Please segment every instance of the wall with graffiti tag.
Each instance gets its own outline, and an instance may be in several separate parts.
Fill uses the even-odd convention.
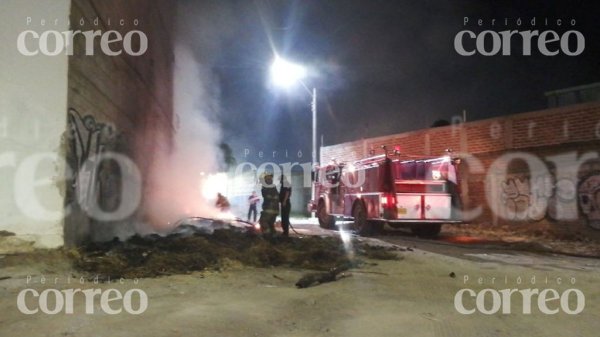
[[[461,197],[464,207],[471,215],[466,222],[492,226],[507,225],[516,228],[554,229],[572,231],[584,231],[596,236],[600,223],[600,102],[588,103],[523,113],[467,123],[457,122],[448,126],[426,129],[326,146],[320,149],[320,162],[328,162],[333,158],[339,161],[350,161],[370,156],[371,151],[385,145],[389,148],[399,147],[401,153],[409,157],[442,155],[448,148],[463,159],[460,169],[461,179]]]

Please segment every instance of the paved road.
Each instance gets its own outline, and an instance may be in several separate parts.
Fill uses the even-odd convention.
[[[482,238],[450,235],[442,232],[438,238],[432,239],[426,239],[420,238],[406,230],[386,230],[380,235],[370,238],[403,247],[409,247],[432,253],[468,260],[484,262],[488,261],[511,265],[532,266],[538,268],[552,267],[564,269],[579,270],[600,270],[600,259],[571,256],[542,251],[536,243],[520,243],[486,240]],[[326,235],[340,235],[339,230],[325,230],[319,227],[314,219],[294,219],[293,226],[299,234]]]

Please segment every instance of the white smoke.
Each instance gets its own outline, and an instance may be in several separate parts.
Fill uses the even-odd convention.
[[[145,219],[155,230],[168,229],[175,221],[188,216],[202,216],[209,217],[216,216],[218,212],[214,205],[214,196],[203,195],[201,186],[204,179],[217,172],[222,165],[222,153],[219,147],[221,140],[220,126],[217,120],[220,112],[220,94],[218,77],[214,74],[210,63],[218,43],[218,37],[213,36],[208,40],[206,30],[199,30],[198,23],[214,22],[214,16],[204,11],[197,5],[187,2],[181,2],[178,9],[178,21],[175,41],[174,90],[174,123],[175,130],[173,147],[169,153],[156,154],[156,159],[151,170],[149,187],[144,209]],[[205,51],[200,60],[198,50]],[[209,27],[214,31],[219,27]]]

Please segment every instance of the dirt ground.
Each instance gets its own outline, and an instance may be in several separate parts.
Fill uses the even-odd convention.
[[[0,280],[0,301],[0,336],[308,336],[587,336],[596,336],[600,328],[598,317],[600,310],[600,264],[598,260],[569,257],[540,257],[532,263],[519,263],[526,258],[516,255],[511,259],[462,259],[416,250],[396,251],[399,260],[367,260],[370,264],[348,271],[346,276],[337,281],[303,289],[296,288],[294,284],[307,270],[290,267],[257,268],[245,266],[232,260],[219,271],[201,271],[188,274],[149,278],[119,282],[93,284],[92,280],[80,284],[78,278],[81,274],[53,252],[46,258],[31,258],[19,264],[1,262],[15,257],[5,256],[0,259]],[[29,288],[38,290],[83,288],[117,289],[123,293],[135,287],[147,293],[148,309],[137,316],[124,312],[114,315],[104,314],[98,302],[94,302],[94,314],[85,314],[84,299],[75,297],[74,314],[59,313],[52,315],[41,313],[26,315],[17,310],[18,293]],[[454,307],[454,295],[462,288],[470,288],[477,292],[485,288],[498,289],[554,288],[560,293],[569,288],[578,288],[585,296],[585,309],[580,313],[572,316],[562,312],[552,315],[541,314],[534,297],[531,314],[523,314],[521,297],[515,296],[510,304],[511,314],[498,313],[487,315],[479,312],[469,315],[460,314]],[[30,297],[25,303],[33,309],[39,302]],[[465,305],[475,307],[474,300],[465,300]],[[532,276],[536,276],[536,284],[530,284]],[[577,282],[573,285],[567,282],[572,278]],[[563,284],[557,285],[557,278],[561,278]],[[42,274],[47,282],[41,285]],[[493,305],[489,296],[487,307]]]
[[[443,228],[442,235],[449,236],[458,236],[471,237],[493,241],[510,243],[516,245],[521,245],[523,249],[527,249],[541,252],[556,253],[578,256],[593,257],[600,257],[600,233],[594,230],[582,231],[552,230],[552,228],[542,228],[536,227],[530,228],[516,227],[508,225],[497,226],[493,226],[482,224],[462,224],[464,225],[444,226]]]

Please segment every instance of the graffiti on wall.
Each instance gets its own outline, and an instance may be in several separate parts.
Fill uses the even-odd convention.
[[[76,179],[73,179],[71,186],[73,194],[82,206],[89,205],[90,198],[98,198],[100,203],[111,204],[119,201],[110,201],[106,198],[100,197],[106,194],[107,190],[113,190],[118,183],[118,172],[115,172],[110,162],[104,163],[96,163],[96,156],[114,145],[116,138],[115,128],[108,124],[98,122],[93,115],[82,115],[76,110],[71,108],[68,112],[68,132],[67,136],[68,146],[68,151],[67,160],[75,175]]]
[[[501,182],[501,200],[504,219],[515,221],[540,221],[544,219],[555,220],[577,220],[581,215],[586,218],[589,226],[596,229],[600,229],[600,171],[580,179],[576,182],[566,178],[555,179],[552,175],[540,176],[534,178],[528,177],[512,177]]]
[[[504,206],[504,217],[510,220],[531,220],[538,221],[543,219],[546,215],[550,199],[553,195],[553,189],[551,177],[538,177],[532,180],[528,178],[514,177],[516,178],[510,178],[505,181],[501,182],[501,188],[502,190],[501,199]]]
[[[600,172],[595,172],[581,179],[578,187],[577,194],[581,211],[586,218],[589,226],[595,229],[600,229]]]

